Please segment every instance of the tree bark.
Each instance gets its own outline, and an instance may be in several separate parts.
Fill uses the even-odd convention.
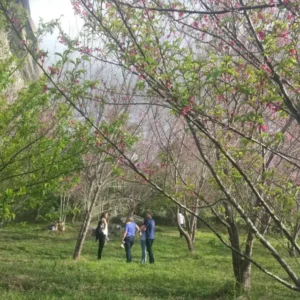
[[[271,217],[265,212],[264,212],[261,218],[262,218],[260,231],[262,235],[264,235],[268,233],[269,227],[271,221]]]
[[[177,212],[176,221],[177,227],[179,231],[184,237],[186,240],[189,251],[193,253],[195,250],[194,243],[191,236],[190,235],[190,234],[183,229],[180,224],[178,216],[179,212],[179,208],[177,208]],[[187,220],[186,221],[187,223]]]
[[[180,225],[177,221],[177,226],[179,231],[184,237],[186,240],[188,247],[189,251],[193,253],[195,250],[194,244],[191,237],[189,235]]]
[[[241,290],[247,292],[251,290],[251,262],[245,258],[243,258],[242,261],[241,269],[240,274],[241,274],[240,278],[240,282],[237,282]],[[251,228],[248,228],[248,231],[246,244],[245,255],[250,258],[252,257],[252,256],[254,241],[255,236]]]
[[[84,221],[81,227],[77,240],[74,251],[73,255],[73,259],[77,259],[80,257],[83,246],[88,230],[91,221],[92,215],[91,210],[87,211],[85,216]]]
[[[251,287],[251,263],[246,259],[241,257],[237,252],[232,250],[232,263],[236,284],[236,288],[241,291],[250,291]],[[233,216],[231,206],[227,203],[224,204],[225,208],[226,220],[229,225],[228,230],[230,241],[231,246],[235,249],[241,252],[239,231]],[[248,230],[245,254],[246,255],[251,258],[253,249],[254,235],[250,227]]]
[[[90,205],[87,210],[85,216],[84,221],[82,225],[78,236],[73,255],[73,259],[79,259],[87,233],[89,228],[92,217],[93,208],[94,208],[96,201],[96,200],[99,196],[100,191],[100,187],[97,183],[97,185],[93,182],[91,185],[89,193],[88,199],[93,199],[90,201]]]

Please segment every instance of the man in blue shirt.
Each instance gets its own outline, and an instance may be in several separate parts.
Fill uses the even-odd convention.
[[[153,219],[152,220],[152,216],[151,212],[148,211],[146,214],[146,218],[144,222],[144,224],[146,228],[146,244],[147,250],[149,257],[149,261],[150,263],[154,263],[154,259],[153,254],[152,247],[155,236],[155,223]]]

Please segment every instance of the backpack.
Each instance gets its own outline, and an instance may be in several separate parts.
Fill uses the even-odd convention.
[[[95,231],[95,233],[96,241],[100,239],[100,235],[102,234],[103,230],[105,227],[105,223],[103,217],[98,223],[98,225]]]

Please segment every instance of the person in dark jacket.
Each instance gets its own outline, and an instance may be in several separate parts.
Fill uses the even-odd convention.
[[[98,255],[98,259],[101,259],[102,257],[102,253],[106,240],[108,233],[108,214],[109,213],[105,212],[103,213],[102,213],[101,217],[98,223],[98,225],[96,229],[96,240],[99,240]]]
[[[152,218],[152,213],[148,211],[146,214],[146,220],[145,218],[144,224],[146,228],[145,233],[146,231],[146,244],[147,250],[149,257],[149,261],[151,264],[155,262],[153,254],[152,246],[155,238],[155,223],[153,219]]]

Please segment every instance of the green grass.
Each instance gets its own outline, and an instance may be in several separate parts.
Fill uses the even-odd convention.
[[[138,239],[133,247],[133,261],[130,265],[125,262],[125,252],[120,247],[120,239],[111,240],[104,248],[102,261],[96,261],[97,244],[91,236],[86,241],[80,261],[74,261],[71,257],[74,246],[78,228],[67,227],[67,232],[57,233],[48,231],[36,226],[10,227],[0,230],[0,299],[114,299],[237,299],[233,293],[234,287],[230,252],[209,232],[200,232],[197,237],[196,254],[192,255],[188,252],[184,240],[179,238],[175,230],[168,228],[159,228],[154,245],[156,264],[143,266],[139,264],[140,256],[140,247]],[[279,300],[300,299],[300,294],[289,290],[276,283],[253,267],[252,291],[245,299]],[[262,249],[256,246],[257,255],[272,268],[274,264],[272,258],[265,259],[262,255]]]

